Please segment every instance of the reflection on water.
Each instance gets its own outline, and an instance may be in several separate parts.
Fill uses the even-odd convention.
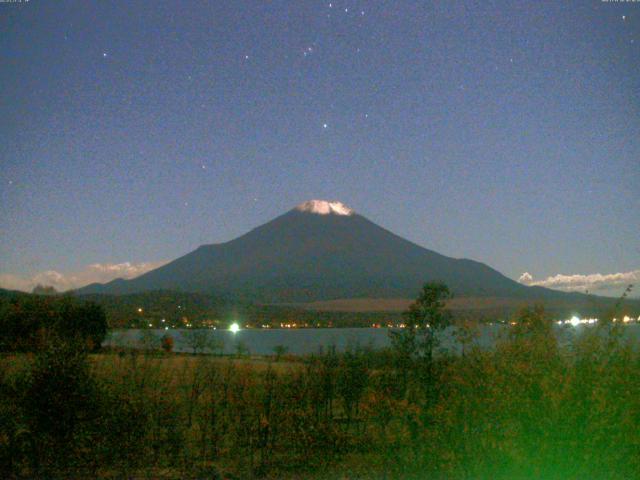
[[[207,343],[211,345],[222,342],[223,346],[223,353],[229,354],[236,353],[239,346],[245,347],[251,355],[272,355],[276,346],[283,346],[291,354],[305,354],[316,353],[334,346],[339,352],[354,346],[377,348],[382,348],[390,345],[388,329],[380,328],[331,328],[329,329],[241,329],[236,332],[206,329],[200,332],[206,333]],[[136,348],[140,346],[141,330],[130,329],[128,330],[115,330],[109,333],[103,345]],[[192,352],[189,340],[182,334],[196,330],[172,329],[174,330],[146,330],[158,338],[157,345],[159,349],[159,338],[166,334],[174,338],[174,352]],[[488,349],[494,344],[496,339],[509,326],[495,325],[481,325],[477,345]],[[580,325],[574,326],[567,324],[556,327],[561,343],[566,343],[586,329],[595,328],[590,325]],[[452,335],[454,330],[450,328],[441,335],[441,347],[453,352],[459,352],[461,348]],[[640,342],[640,324],[630,324],[623,327],[623,337],[634,342]],[[209,347],[205,347],[204,352],[211,351]]]

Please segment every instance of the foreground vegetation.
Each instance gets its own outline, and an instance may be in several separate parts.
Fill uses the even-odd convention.
[[[637,346],[622,342],[619,324],[604,322],[576,338],[572,345],[560,348],[552,324],[541,309],[523,310],[492,351],[476,348],[474,325],[459,325],[459,339],[465,347],[461,357],[440,352],[436,333],[452,320],[442,308],[447,287],[427,286],[408,314],[413,326],[398,334],[388,352],[355,348],[343,353],[332,352],[284,361],[268,358],[253,360],[222,357],[179,355],[165,352],[90,354],[84,342],[52,338],[36,352],[4,356],[0,368],[0,477],[5,478],[392,478],[616,479],[640,478],[640,355]]]

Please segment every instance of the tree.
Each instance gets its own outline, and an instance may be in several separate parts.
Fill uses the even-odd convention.
[[[33,288],[32,293],[38,295],[57,295],[58,291],[52,286],[47,286],[40,284],[38,284]]]
[[[243,357],[248,355],[249,354],[249,350],[247,346],[243,341],[240,340],[239,339],[235,345],[236,356],[239,357]]]
[[[70,297],[63,297],[60,303],[60,315],[55,329],[66,338],[69,339],[81,338],[89,350],[98,350],[103,342],[107,332],[107,324],[106,315],[103,308],[99,305],[93,302],[79,303]]]
[[[205,350],[210,344],[209,331],[205,329],[194,329],[192,330],[187,330],[182,333],[182,337],[188,347],[192,349],[194,355]]]
[[[396,354],[396,366],[400,374],[401,393],[405,393],[409,372],[416,361],[418,373],[421,377],[423,387],[429,390],[433,380],[433,353],[439,342],[437,335],[451,324],[451,313],[445,310],[445,301],[451,297],[450,291],[444,283],[436,282],[427,282],[423,287],[414,303],[412,303],[404,314],[405,320],[405,328],[399,331],[390,331],[393,350]]]
[[[88,302],[78,306],[77,313],[82,322],[80,332],[85,337],[88,346],[90,350],[96,350],[100,349],[101,345],[105,338],[108,330],[106,315],[103,307],[93,302]]]
[[[142,350],[146,352],[151,352],[157,349],[158,343],[158,338],[153,330],[147,329],[142,329],[139,334],[137,343]]]
[[[460,322],[457,326],[453,333],[454,337],[461,348],[461,353],[464,357],[470,347],[471,348],[480,335],[480,331],[478,321],[469,319]]]
[[[287,347],[283,345],[276,345],[273,349],[274,352],[276,357],[276,361],[279,361],[283,355],[285,355],[288,351],[288,347]]]
[[[0,350],[9,351],[34,351],[42,348],[49,337],[53,335],[65,340],[82,344],[84,349],[93,350],[99,349],[106,336],[107,330],[106,316],[102,307],[92,302],[82,303],[69,296],[51,296],[25,295],[13,298],[0,309]]]
[[[341,357],[339,368],[337,374],[337,388],[338,394],[342,397],[347,418],[347,428],[351,425],[352,419],[358,415],[360,401],[364,394],[368,381],[368,371],[366,362],[365,353],[362,349],[357,347],[353,348],[348,348]]]
[[[449,289],[444,283],[436,282],[429,282],[424,285],[419,295],[404,314],[405,320],[405,329],[400,332],[392,332],[392,343],[411,354],[431,361],[433,357],[433,352],[438,343],[437,334],[443,330],[451,324],[451,313],[445,309],[445,301],[452,297]]]
[[[59,473],[86,460],[86,453],[95,441],[95,421],[99,416],[99,394],[96,382],[91,373],[86,351],[81,343],[58,340],[50,343],[47,349],[38,353],[30,369],[23,400],[27,426],[33,437],[30,459],[37,478],[65,477]]]

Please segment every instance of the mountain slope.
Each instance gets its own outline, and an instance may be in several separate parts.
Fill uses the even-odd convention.
[[[458,296],[493,296],[527,298],[545,298],[569,295],[541,288],[523,286],[484,264],[471,260],[450,258],[412,243],[384,229],[337,202],[310,201],[234,240],[222,244],[206,245],[157,269],[131,280],[119,279],[104,285],[94,284],[81,289],[79,293],[103,293],[120,294],[162,289],[212,293],[238,299],[262,302],[300,302],[354,297],[413,298],[422,284],[430,280],[443,280]]]

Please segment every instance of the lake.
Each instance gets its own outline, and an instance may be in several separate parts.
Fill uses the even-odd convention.
[[[387,328],[327,328],[325,329],[242,329],[235,333],[227,330],[204,329],[207,339],[223,343],[223,353],[228,354],[236,353],[237,344],[242,343],[251,355],[272,355],[276,346],[284,346],[290,354],[312,354],[335,346],[339,352],[354,346],[377,348],[389,347],[390,342]],[[110,331],[103,346],[140,348],[140,340],[143,330],[128,329]],[[191,352],[192,350],[184,334],[195,330],[172,329],[167,331],[163,330],[145,330],[159,340],[165,333],[174,338],[174,352]],[[510,326],[494,324],[481,326],[477,343],[485,349],[493,346],[497,337]],[[588,325],[557,325],[556,327],[561,343],[569,342],[574,336],[579,335],[587,329],[596,327]],[[458,352],[462,349],[452,336],[453,331],[450,327],[441,336],[441,346],[453,352]],[[640,345],[640,324],[623,325],[623,337]]]

